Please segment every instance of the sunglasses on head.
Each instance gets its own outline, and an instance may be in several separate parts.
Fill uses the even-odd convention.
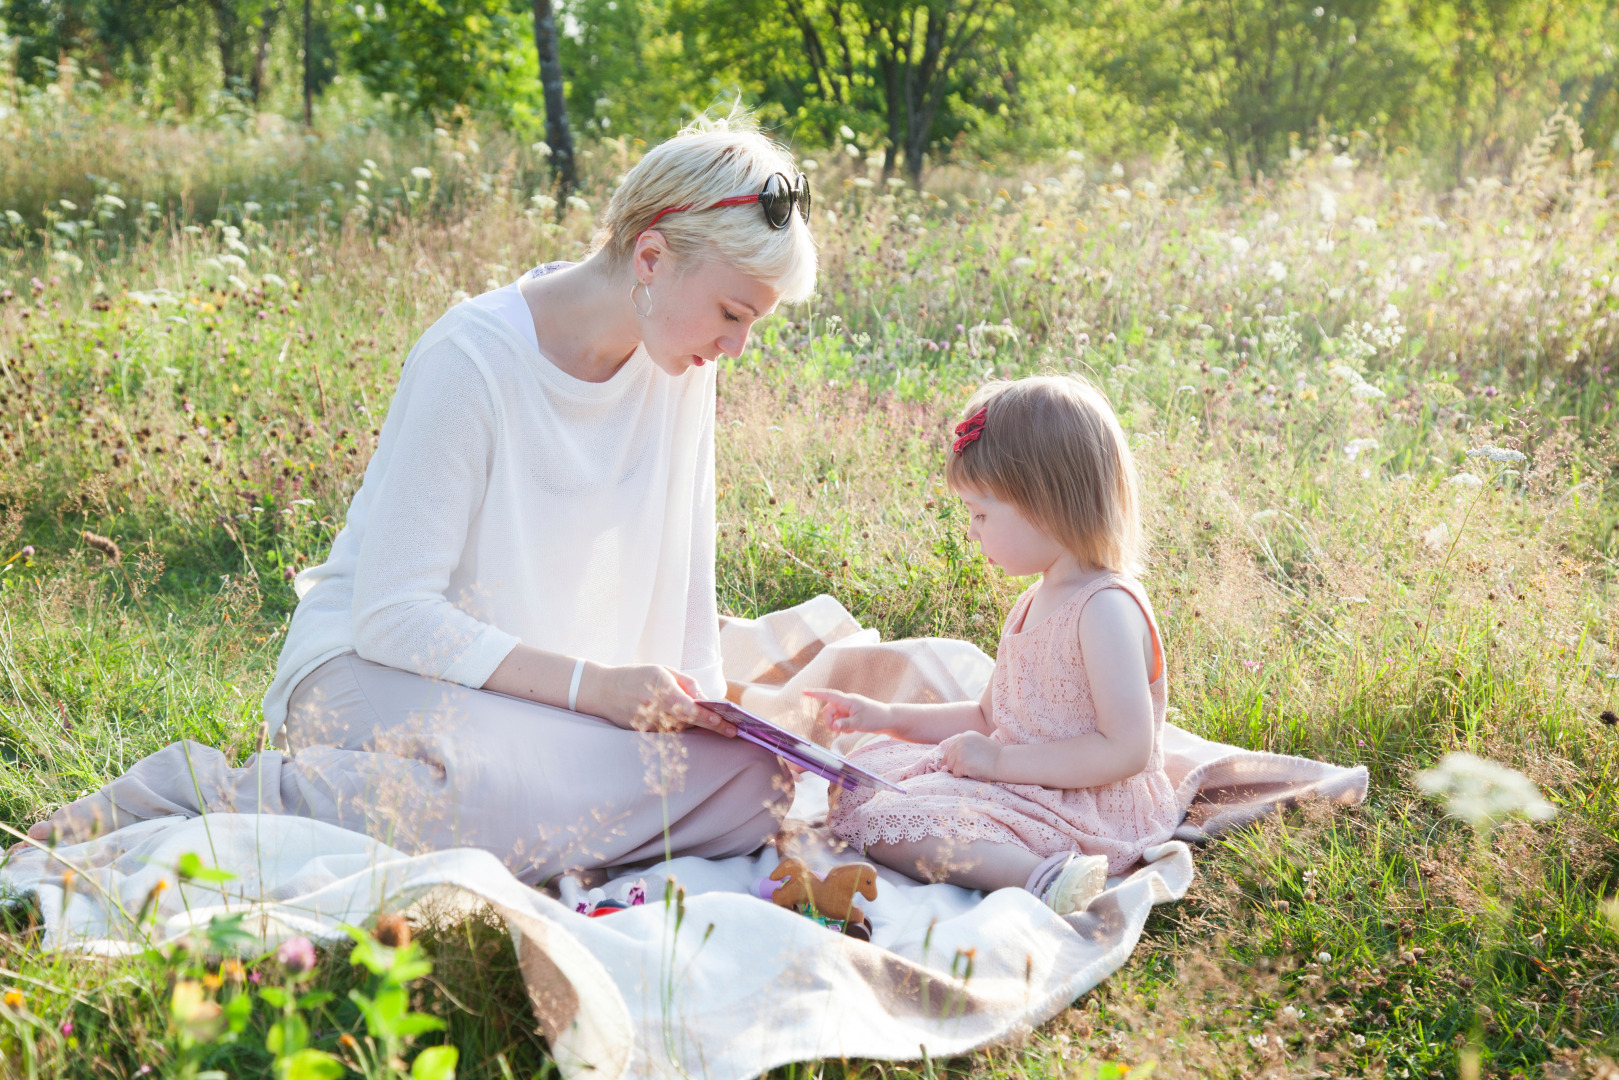
[[[772,228],[780,229],[788,227],[795,206],[807,223],[811,200],[808,178],[800,172],[795,181],[789,182],[785,175],[778,172],[768,178],[762,191],[756,194],[727,197],[705,207],[709,209],[750,204],[756,202],[762,207],[766,221]],[[694,209],[697,203],[661,209],[646,227],[651,230],[665,215]]]

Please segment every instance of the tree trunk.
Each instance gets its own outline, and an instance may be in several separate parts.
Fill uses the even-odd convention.
[[[303,9],[302,43],[303,77],[303,97],[304,123],[306,130],[312,130],[313,69],[312,46],[312,15],[311,10],[312,0],[304,0]]]
[[[563,74],[560,61],[555,16],[551,0],[532,0],[534,31],[546,111],[546,140],[550,147],[555,178],[563,194],[570,192],[577,186],[577,172],[573,142],[568,120]]]
[[[213,0],[211,5],[216,24],[216,42],[221,64],[223,86],[228,93],[232,93],[236,90],[232,83],[238,78],[235,63],[235,34],[237,22],[237,14],[234,8],[234,0]]]
[[[280,3],[268,5],[263,13],[255,55],[250,77],[250,91],[252,101],[255,107],[259,105],[264,86],[275,25],[280,13]]]

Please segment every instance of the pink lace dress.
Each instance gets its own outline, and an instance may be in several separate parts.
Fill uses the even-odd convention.
[[[1138,861],[1146,848],[1169,839],[1181,815],[1164,767],[1162,741],[1167,701],[1162,646],[1152,609],[1139,582],[1111,573],[1087,585],[1039,624],[1024,630],[1023,621],[1037,587],[1029,588],[1014,605],[1002,634],[993,676],[993,738],[1005,744],[1033,744],[1070,738],[1096,731],[1097,716],[1079,646],[1078,623],[1085,603],[1105,588],[1127,591],[1147,616],[1153,640],[1156,676],[1150,685],[1155,739],[1146,770],[1124,780],[1094,788],[1052,789],[1035,785],[988,782],[952,776],[943,766],[944,744],[919,744],[884,738],[856,749],[849,757],[863,767],[907,788],[906,794],[868,789],[835,790],[828,826],[834,834],[862,850],[874,844],[944,838],[964,842],[980,840],[1019,845],[1044,858],[1069,849],[1107,857],[1109,874],[1120,874]]]

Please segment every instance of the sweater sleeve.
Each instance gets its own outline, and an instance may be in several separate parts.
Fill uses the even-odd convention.
[[[366,522],[354,576],[352,618],[356,653],[373,662],[474,687],[481,686],[520,639],[468,613],[479,598],[446,596],[452,574],[461,562],[471,524],[480,513],[499,436],[499,419],[489,387],[479,366],[449,339],[415,357],[389,410],[377,454],[385,456],[375,474],[367,470]]]
[[[725,698],[726,686],[722,663],[717,606],[715,571],[716,548],[715,535],[716,497],[714,442],[715,438],[715,374],[710,374],[704,402],[704,416],[700,431],[694,474],[695,481],[691,525],[690,564],[688,575],[687,623],[681,669],[696,680],[705,693],[714,698]]]

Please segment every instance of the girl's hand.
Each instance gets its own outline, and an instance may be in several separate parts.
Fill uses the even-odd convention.
[[[821,718],[834,732],[870,732],[894,734],[893,710],[889,705],[860,695],[825,689],[803,690],[804,695],[822,703]]]
[[[700,691],[696,683],[686,674],[655,664],[607,666],[589,662],[586,666],[581,679],[578,697],[579,711],[601,717],[621,728],[640,730],[679,730],[690,727],[699,727],[729,737],[736,737],[734,724],[697,705],[694,700]]]
[[[995,780],[1001,757],[1002,744],[987,736],[977,732],[965,732],[948,740],[943,746],[945,767],[953,776],[989,781]]]

